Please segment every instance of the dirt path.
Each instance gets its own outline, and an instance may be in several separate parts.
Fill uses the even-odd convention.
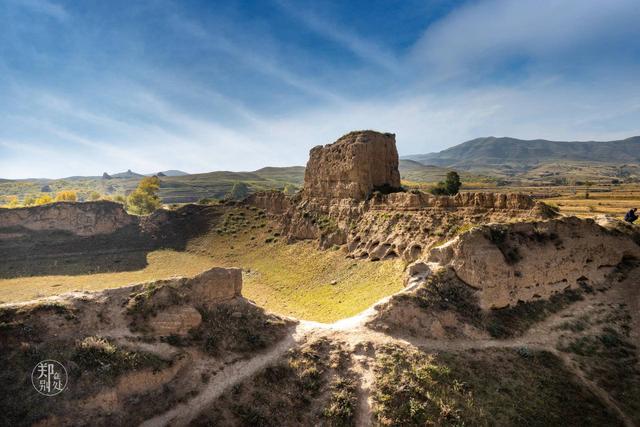
[[[192,399],[178,405],[169,411],[146,421],[140,425],[145,427],[168,426],[183,426],[187,425],[212,403],[228,388],[250,377],[264,368],[274,363],[306,335],[307,331],[305,325],[298,325],[291,334],[267,351],[247,360],[242,360],[227,366],[214,376],[204,390]]]
[[[371,425],[373,416],[372,405],[372,390],[374,382],[373,364],[373,360],[368,354],[359,354],[354,356],[354,371],[359,375],[359,381],[357,391],[357,406],[355,420],[356,418],[356,427],[365,427]]]
[[[239,361],[226,367],[212,378],[207,387],[199,394],[190,400],[175,407],[169,411],[145,422],[142,426],[180,426],[187,425],[212,403],[228,388],[250,377],[276,361],[304,339],[324,337],[345,342],[354,352],[354,370],[360,378],[358,389],[358,403],[356,419],[357,426],[369,426],[372,421],[372,400],[371,391],[374,384],[373,365],[374,359],[372,355],[360,350],[375,345],[394,344],[419,348],[424,351],[444,351],[451,352],[475,349],[502,348],[515,348],[524,347],[535,350],[548,351],[558,356],[569,371],[628,427],[635,425],[607,392],[588,379],[580,369],[576,367],[568,355],[558,351],[555,347],[560,333],[557,326],[571,317],[591,308],[596,302],[600,302],[604,299],[599,295],[589,296],[554,314],[532,328],[523,336],[505,340],[491,339],[474,339],[468,338],[445,340],[393,336],[370,329],[365,326],[376,314],[376,307],[388,301],[392,296],[387,297],[358,315],[329,324],[301,320],[292,333],[271,349],[251,359]],[[640,306],[640,292],[635,292],[636,298],[632,301],[623,300],[626,292],[609,290],[604,298],[607,302],[626,302],[632,310]],[[415,282],[399,293],[409,292],[423,282]],[[636,315],[633,322],[639,322]],[[633,286],[625,282],[624,286]]]

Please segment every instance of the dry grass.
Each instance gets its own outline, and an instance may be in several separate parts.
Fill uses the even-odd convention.
[[[592,189],[589,193],[589,198],[586,198],[585,190],[569,190],[558,197],[546,199],[545,201],[558,207],[561,213],[583,217],[591,217],[602,214],[607,214],[622,219],[627,211],[633,207],[640,207],[640,187],[634,186],[625,186],[623,187],[616,187]]]
[[[76,290],[92,291],[118,287],[130,284],[168,278],[175,276],[193,276],[214,266],[213,261],[208,257],[187,252],[179,252],[170,250],[151,251],[147,256],[148,265],[143,270],[68,276],[42,276],[17,278],[0,280],[0,302],[7,302],[23,301],[40,297],[55,295]]]
[[[528,194],[550,205],[558,207],[561,213],[567,215],[575,215],[583,218],[594,217],[598,215],[605,214],[621,219],[630,208],[635,207],[640,208],[640,185],[634,184],[613,185],[609,184],[598,184],[588,188],[584,185],[564,186],[503,186],[499,187],[485,186],[478,187],[473,191],[508,192],[514,192]],[[587,190],[590,195],[586,197]]]

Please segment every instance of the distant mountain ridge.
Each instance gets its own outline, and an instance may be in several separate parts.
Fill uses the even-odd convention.
[[[522,165],[532,165],[554,161],[572,161],[610,163],[640,163],[640,136],[635,136],[623,140],[607,141],[553,141],[540,139],[532,140],[524,140],[507,137],[487,137],[474,139],[436,153],[422,154],[403,156],[402,159],[412,160],[425,164],[446,167],[455,167],[471,169],[476,167],[511,164]]]

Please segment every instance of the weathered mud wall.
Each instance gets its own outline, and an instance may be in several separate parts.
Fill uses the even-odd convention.
[[[550,208],[523,194],[467,193],[450,196],[435,196],[419,191],[401,192],[395,136],[369,131],[360,131],[347,134],[334,143],[312,149],[305,173],[304,190],[291,198],[280,192],[257,193],[249,197],[245,202],[263,209],[281,220],[284,235],[291,241],[301,239],[316,239],[322,248],[346,244],[350,256],[375,260],[397,257],[412,261],[420,257],[425,250],[444,239],[453,238],[458,231],[473,224],[505,221],[546,219],[557,215]]]
[[[264,210],[273,215],[279,215],[288,211],[292,206],[292,199],[286,195],[281,191],[268,191],[264,192],[256,192],[246,198],[244,202]]]
[[[112,233],[120,229],[138,222],[137,217],[128,214],[121,204],[108,201],[98,201],[81,203],[71,202],[60,202],[34,207],[10,209],[0,208],[0,230],[21,227],[34,231],[57,230],[66,231],[79,236],[88,236]]]
[[[51,205],[0,211],[0,273],[0,277],[5,278],[39,275],[61,275],[90,274],[96,272],[131,271],[143,268],[147,265],[146,254],[150,251],[163,248],[178,250],[184,250],[189,240],[208,231],[221,214],[223,207],[188,205],[176,210],[158,210],[149,216],[141,217],[128,215],[119,204],[108,202],[89,202],[85,203],[56,203]]]
[[[557,216],[550,208],[522,194],[464,193],[453,196],[435,196],[421,192],[401,192],[384,195],[377,193],[368,200],[307,198],[302,195],[287,197],[282,192],[255,193],[246,202],[259,207],[282,220],[284,234],[291,240],[316,239],[323,248],[345,244],[350,256],[375,260],[400,257],[410,262],[417,259],[436,243],[452,238],[465,227],[492,222],[504,222],[516,220],[540,220]]]
[[[501,308],[514,305],[521,301],[532,301],[540,298],[545,299],[568,288],[578,288],[580,284],[595,286],[603,284],[608,274],[627,259],[640,259],[640,247],[628,235],[601,227],[592,220],[570,217],[550,221],[481,226],[461,235],[447,244],[432,250],[427,258],[427,262],[435,262],[452,267],[459,278],[473,288],[478,290],[480,304],[483,309]]]

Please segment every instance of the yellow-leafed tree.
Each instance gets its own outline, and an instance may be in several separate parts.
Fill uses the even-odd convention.
[[[4,203],[3,207],[10,208],[15,208],[20,206],[18,197],[14,195],[10,195],[5,197]]]
[[[77,195],[76,191],[70,190],[64,190],[66,191],[61,191],[56,194],[56,196],[55,201],[59,202],[60,201],[70,201],[74,202],[77,201]]]
[[[36,199],[34,205],[36,206],[43,205],[51,203],[55,202],[54,201],[52,197],[46,194]]]
[[[156,176],[148,177],[142,179],[135,190],[127,197],[127,208],[132,213],[140,215],[146,215],[151,213],[161,206],[161,202],[158,193],[160,185],[160,179]]]

